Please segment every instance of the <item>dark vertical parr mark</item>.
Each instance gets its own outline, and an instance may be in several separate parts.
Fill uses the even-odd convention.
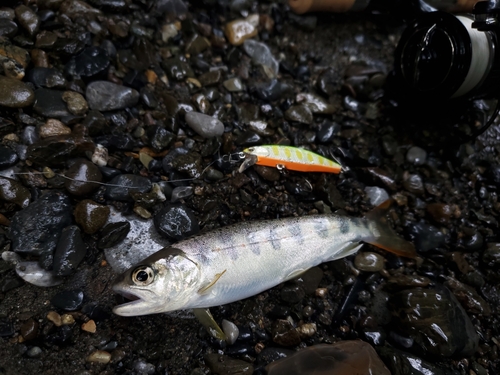
[[[317,235],[322,238],[327,238],[329,234],[328,232],[328,228],[327,221],[324,219],[319,219],[319,218],[315,220],[314,224],[314,228]]]
[[[253,232],[251,232],[247,234],[246,238],[251,251],[256,255],[260,255],[260,247],[256,240],[255,235]]]
[[[296,242],[298,242],[298,244],[303,245],[304,243],[304,238],[302,232],[301,225],[298,223],[296,223],[293,225],[288,226],[288,230],[289,232],[293,237]]]
[[[270,228],[270,238],[271,246],[272,246],[274,250],[280,250],[281,248],[281,242],[277,232],[277,227],[278,226],[274,225]]]
[[[350,228],[350,224],[348,220],[343,218],[342,217],[339,221],[339,230],[341,234],[345,234],[349,232]]]

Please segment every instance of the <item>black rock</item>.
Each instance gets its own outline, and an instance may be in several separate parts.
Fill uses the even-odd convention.
[[[97,322],[102,321],[109,318],[110,316],[109,312],[105,310],[100,306],[95,303],[89,303],[84,306],[83,307],[81,311],[89,318]]]
[[[68,343],[72,337],[73,331],[72,332],[72,327],[68,325],[64,325],[58,328],[57,328],[55,332],[51,333],[46,336],[45,341],[50,344],[57,345],[61,345],[68,344]]]
[[[14,289],[23,285],[25,282],[20,278],[13,272],[8,272],[0,281],[0,292],[5,293],[10,290]]]
[[[109,58],[107,52],[103,49],[99,47],[87,47],[78,55],[71,58],[65,68],[67,73],[74,76],[87,77],[91,77],[105,72],[109,65]]]
[[[455,370],[441,368],[432,362],[426,361],[412,354],[389,347],[381,347],[376,350],[393,375],[402,375],[406,374],[417,375],[459,375]]]
[[[7,320],[3,319],[0,319],[0,337],[6,337],[11,336],[15,333],[14,328],[11,322]]]
[[[149,126],[147,131],[148,139],[149,137],[151,147],[157,151],[161,151],[168,148],[173,141],[176,137],[175,134],[168,131],[164,128],[160,126]]]
[[[127,220],[127,222],[120,222],[110,223],[105,226],[102,230],[100,239],[98,242],[98,248],[103,249],[108,248],[114,246],[122,241],[126,237],[130,230],[130,224]]]
[[[417,250],[425,252],[426,251],[442,246],[446,243],[446,238],[444,234],[437,228],[422,221],[409,226],[408,230],[411,240],[416,246]]]
[[[57,276],[67,276],[73,273],[85,256],[87,251],[87,248],[82,239],[80,229],[74,225],[64,228],[56,248],[54,256],[53,268],[54,272]]]
[[[35,102],[33,107],[36,112],[41,115],[46,117],[53,118],[59,118],[73,116],[67,109],[66,104],[62,99],[63,91],[53,90],[41,88],[35,91]]]
[[[264,366],[270,363],[278,360],[282,358],[286,358],[296,352],[291,349],[280,348],[276,347],[266,347],[261,351],[257,357],[257,361],[258,367]]]
[[[331,122],[327,120],[320,125],[320,126],[317,132],[317,138],[319,142],[324,143],[328,143],[332,141],[336,135],[340,132],[341,128],[341,126],[337,123]]]
[[[56,294],[51,300],[51,304],[55,307],[67,311],[76,311],[82,306],[84,298],[84,293],[80,290],[67,290]]]
[[[154,217],[154,223],[155,227],[160,234],[170,240],[180,240],[196,234],[199,232],[199,227],[198,222],[193,212],[182,204],[170,204],[159,211]]]
[[[132,197],[130,196],[130,192],[134,192],[145,193],[151,190],[152,184],[150,180],[144,177],[131,174],[122,174],[112,179],[109,184],[114,186],[107,186],[106,188],[105,197],[110,200],[121,201],[133,201]]]
[[[45,269],[51,269],[53,258],[53,254],[60,236],[62,229],[71,224],[71,206],[69,198],[64,194],[52,191],[41,197],[22,210],[17,212],[12,218],[11,222],[10,233],[12,240],[12,247],[15,252],[38,256],[40,265]]]
[[[137,103],[139,99],[139,93],[134,89],[106,81],[94,81],[87,86],[86,93],[86,97],[89,107],[94,110],[103,111],[108,111],[122,109],[129,107],[134,107]]]
[[[0,18],[0,36],[3,36],[9,38],[14,36],[17,34],[18,30],[17,24],[13,21],[8,19],[2,18]]]
[[[35,67],[27,72],[26,76],[26,80],[34,84],[38,88],[43,87],[47,88],[51,88],[64,89],[67,82],[63,75],[59,71],[54,68]]]

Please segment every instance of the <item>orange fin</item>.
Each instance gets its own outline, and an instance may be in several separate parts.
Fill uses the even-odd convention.
[[[369,228],[373,235],[368,238],[363,239],[363,241],[400,256],[414,258],[417,256],[414,245],[401,237],[393,230],[387,221],[386,215],[393,201],[392,198],[384,202],[366,214],[365,218],[368,222]]]

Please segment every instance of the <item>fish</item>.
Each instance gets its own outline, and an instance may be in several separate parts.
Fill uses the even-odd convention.
[[[385,216],[390,204],[385,202],[371,211],[363,218],[327,214],[245,222],[217,229],[179,242],[155,253],[119,276],[112,290],[131,301],[114,306],[113,313],[122,316],[136,316],[190,309],[202,309],[226,304],[256,295],[281,283],[299,276],[309,269],[322,263],[339,259],[356,253],[365,242],[399,255],[412,258],[416,256],[414,245],[396,234],[387,222]]]
[[[271,145],[264,145],[262,146],[256,146],[244,149],[243,152],[245,159],[239,169],[240,173],[252,165],[259,165],[303,172],[322,172],[339,174],[342,170],[342,166],[337,162],[326,158],[311,151],[291,146]]]

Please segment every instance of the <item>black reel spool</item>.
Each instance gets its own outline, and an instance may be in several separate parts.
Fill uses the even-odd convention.
[[[409,23],[402,35],[396,50],[394,70],[389,78],[387,90],[399,107],[407,114],[425,118],[425,122],[433,128],[439,127],[445,132],[452,130],[454,136],[458,136],[462,142],[472,139],[483,133],[494,121],[500,109],[500,61],[499,28],[497,20],[500,8],[496,1],[481,1],[476,4],[474,10],[475,17],[468,15],[454,15],[439,11],[421,14]],[[485,116],[478,116],[478,109],[482,110],[480,104],[473,102],[477,99],[497,99],[497,104],[493,113],[487,121]],[[466,131],[462,131],[464,123],[474,124]]]

